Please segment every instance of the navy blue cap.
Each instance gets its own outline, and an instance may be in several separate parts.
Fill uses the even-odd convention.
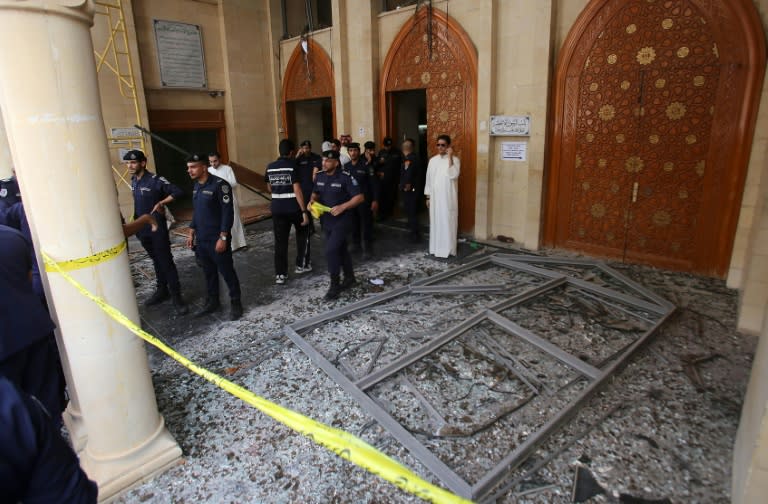
[[[140,150],[133,149],[129,151],[124,155],[123,160],[126,161],[146,161],[147,159],[144,153]]]
[[[352,142],[347,145],[347,149],[360,149],[360,144],[357,142]]]
[[[364,144],[364,148],[367,149],[375,149],[375,143],[372,141],[366,141]]]
[[[207,165],[208,163],[208,156],[204,154],[198,153],[194,153],[190,155],[189,155],[186,160],[187,163],[194,162],[201,162]]]
[[[334,159],[339,160],[340,158],[340,153],[336,151],[332,150],[328,150],[324,152],[323,153],[323,157],[330,159]]]

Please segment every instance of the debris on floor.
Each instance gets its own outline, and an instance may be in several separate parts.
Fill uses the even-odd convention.
[[[588,398],[561,430],[545,438],[517,468],[503,476],[489,494],[496,502],[571,503],[576,463],[593,474],[610,495],[597,495],[589,502],[608,502],[623,495],[649,499],[667,498],[672,502],[729,502],[732,449],[756,340],[735,332],[736,294],[718,280],[611,262],[612,269],[678,307],[678,311],[599,392]],[[495,318],[479,321],[465,335],[372,387],[378,404],[395,415],[410,435],[438,455],[449,469],[475,482],[555,412],[589,385],[584,373],[607,366],[655,322],[657,301],[633,289],[618,299],[604,294],[627,284],[576,264],[559,264],[553,273],[574,279],[543,295],[503,309],[499,315],[552,343],[579,361],[564,363],[526,340],[511,337]],[[248,249],[233,255],[241,280],[246,313],[239,322],[176,316],[168,306],[140,308],[144,328],[175,347],[181,353],[266,398],[358,436],[435,483],[441,484],[425,465],[282,334],[284,327],[394,291],[488,255],[489,249],[460,244],[460,258],[441,262],[424,255],[424,245],[403,245],[401,230],[381,228],[374,261],[355,260],[358,277],[385,280],[384,287],[361,281],[334,303],[321,301],[327,285],[320,237],[313,237],[313,273],[292,276],[280,290],[273,285],[271,222],[248,225]],[[231,397],[150,349],[149,355],[160,411],[184,452],[185,462],[122,495],[117,502],[420,502],[416,498],[337,457]],[[508,283],[532,290],[551,281],[524,271],[485,266],[469,276],[449,276],[436,285],[420,285],[421,291],[373,305],[342,320],[306,329],[305,336],[350,379],[361,380],[432,340],[490,302],[515,296]],[[186,299],[195,305],[205,297],[202,276],[189,250],[173,249]],[[154,281],[141,273],[153,271],[149,259],[136,254],[133,265],[138,300],[151,293]],[[641,299],[642,306],[628,304],[628,297]],[[485,287],[483,292],[470,292],[473,284]],[[573,259],[558,253],[556,261]],[[508,420],[521,414],[513,426]]]

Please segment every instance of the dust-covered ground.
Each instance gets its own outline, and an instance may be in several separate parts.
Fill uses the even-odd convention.
[[[498,502],[570,503],[576,467],[587,469],[611,497],[598,495],[590,502],[607,502],[623,493],[642,499],[668,499],[672,502],[729,502],[732,450],[756,340],[735,332],[736,292],[727,289],[722,281],[642,267],[610,264],[615,269],[675,304],[679,309],[632,361],[563,428],[502,482]],[[226,290],[222,288],[223,311],[205,319],[175,315],[169,303],[141,309],[143,326],[184,355],[269,400],[359,436],[436,484],[440,482],[282,334],[283,326],[417,280],[490,253],[504,252],[497,244],[462,243],[458,259],[443,261],[425,255],[426,245],[408,245],[404,232],[394,227],[380,228],[376,260],[363,262],[356,256],[357,285],[329,304],[322,299],[328,285],[319,236],[313,237],[314,272],[290,277],[286,286],[273,285],[271,222],[248,226],[249,249],[235,253],[235,265],[241,279],[245,316],[234,323],[227,318]],[[118,502],[355,502],[418,502],[417,498],[338,457],[193,374],[152,348],[148,350],[160,411],[183,451],[183,462],[119,497]],[[472,480],[510,451],[537,413],[559,406],[556,400],[534,402],[518,393],[513,379],[498,376],[498,368],[483,364],[479,343],[465,340],[460,346],[446,348],[434,363],[410,366],[397,383],[383,385],[375,392],[380,403],[392,408],[414,435],[464,478]],[[394,359],[382,343],[401,333],[418,344],[474,306],[470,299],[446,302],[438,295],[369,310],[364,318],[349,317],[304,335],[330,360],[343,361],[351,372],[365,366],[366,352],[381,344],[380,360]],[[174,252],[185,295],[195,312],[204,299],[202,272],[177,237]],[[498,408],[477,415],[498,416],[506,423],[496,431],[451,418],[477,404],[467,399],[493,404],[518,402],[526,407],[508,413]],[[387,387],[418,387],[441,410],[433,415],[408,416]],[[139,303],[151,294],[154,282],[151,263],[136,242],[131,243],[132,264]],[[583,324],[588,316],[570,313],[568,328],[552,332],[554,338],[580,331],[588,341],[619,337],[631,328],[614,324],[610,335]],[[542,332],[560,323],[534,307],[517,315]],[[568,382],[560,395],[568,399],[585,385],[552,365],[540,372]],[[476,280],[483,285],[515,280],[488,271]],[[451,437],[435,427],[441,420],[452,424]],[[564,312],[561,298],[546,301]],[[603,347],[595,344],[595,365]],[[384,286],[373,285],[372,279],[384,280]]]

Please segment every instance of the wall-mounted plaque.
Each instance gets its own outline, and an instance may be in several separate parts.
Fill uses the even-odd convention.
[[[207,82],[202,41],[201,27],[197,25],[170,21],[154,20],[154,27],[162,87],[207,89]]]
[[[501,142],[501,160],[518,161],[527,161],[527,142]]]
[[[528,115],[523,115],[519,116],[490,116],[490,134],[493,136],[530,136],[530,127],[531,117]]]

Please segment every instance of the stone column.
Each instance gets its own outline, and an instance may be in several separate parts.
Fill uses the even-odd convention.
[[[93,22],[93,0],[0,0],[0,24],[4,27],[0,45],[0,104],[26,210],[39,249],[59,261],[85,258],[113,248],[123,241],[116,191],[113,182],[101,110],[90,28]],[[157,408],[143,342],[115,322],[56,273],[49,273],[47,280],[70,373],[87,433],[86,445],[80,454],[82,467],[98,484],[102,501],[169,465],[181,456],[180,448],[166,429]],[[71,271],[71,275],[88,289],[138,323],[139,317],[125,249],[114,256]]]
[[[7,139],[7,137],[1,112],[0,114],[0,179],[4,179],[10,177],[13,173],[12,167],[13,168],[10,150]]]

